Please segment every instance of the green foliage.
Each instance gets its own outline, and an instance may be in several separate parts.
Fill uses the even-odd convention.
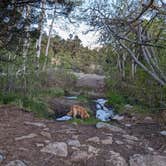
[[[42,100],[38,98],[32,98],[28,96],[24,96],[20,94],[16,93],[12,93],[4,94],[0,93],[0,103],[3,104],[14,104],[20,107],[21,108],[23,108],[27,111],[32,112],[38,117],[44,118],[48,118],[50,114],[49,111],[49,107],[46,102],[45,102]]]
[[[114,105],[120,105],[125,103],[125,100],[123,96],[118,94],[114,92],[109,92],[107,95],[109,101],[108,102],[109,104]]]
[[[54,88],[47,88],[40,91],[38,93],[39,96],[43,96],[56,97],[64,96],[64,90],[62,88],[56,87]]]

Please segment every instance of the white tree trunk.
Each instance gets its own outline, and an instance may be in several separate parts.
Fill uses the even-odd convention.
[[[54,12],[51,23],[49,30],[49,32],[47,44],[45,54],[45,58],[46,58],[44,63],[43,70],[45,70],[48,59],[48,53],[50,45],[51,36],[52,32],[55,19],[56,13],[56,8],[54,8]]]
[[[39,34],[40,32],[39,38],[36,42],[36,46],[37,52],[36,50],[37,62],[37,68],[39,68],[39,59],[41,55],[41,46],[43,34],[43,28],[44,22],[45,12],[46,0],[42,0],[41,8],[42,6],[39,22],[39,26],[38,24],[39,28],[38,26]]]

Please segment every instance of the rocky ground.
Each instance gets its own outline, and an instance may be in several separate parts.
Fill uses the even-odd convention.
[[[158,124],[150,117],[146,117],[141,121],[137,120],[137,117],[125,117],[122,122],[115,122],[108,124],[100,122],[95,125],[82,125],[74,123],[70,124],[67,122],[58,122],[51,120],[36,119],[33,115],[13,106],[0,106],[0,165],[5,166],[166,166],[166,137],[164,132],[160,133],[162,131],[166,131],[165,127]]]

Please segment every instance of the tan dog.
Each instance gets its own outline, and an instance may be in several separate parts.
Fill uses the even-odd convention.
[[[81,106],[77,105],[72,105],[74,106],[71,106],[70,110],[71,111],[66,114],[74,117],[80,116],[82,119],[86,119],[90,117],[90,116],[85,108]]]

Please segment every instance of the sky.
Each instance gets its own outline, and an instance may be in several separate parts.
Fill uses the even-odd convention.
[[[58,16],[55,21],[53,27],[52,35],[58,35],[62,38],[64,39],[68,39],[70,34],[74,35],[73,36],[73,38],[76,34],[82,42],[82,45],[91,49],[101,47],[99,43],[97,42],[99,37],[99,33],[97,32],[93,32],[85,33],[90,27],[84,23],[83,22],[78,24],[79,23],[71,23],[66,17],[66,19],[62,16]],[[47,19],[47,23],[45,27],[45,30],[48,35],[50,25],[52,20],[51,19]],[[47,11],[47,15],[52,14],[51,11]],[[89,0],[84,0],[87,1]],[[76,12],[78,11],[73,11]]]

